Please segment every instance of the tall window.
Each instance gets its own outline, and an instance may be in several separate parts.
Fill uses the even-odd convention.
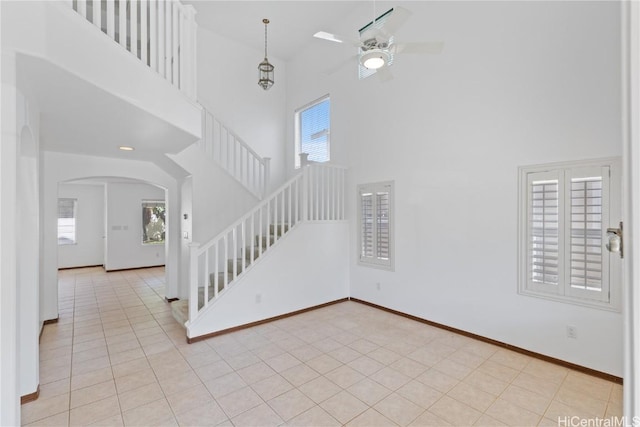
[[[166,225],[165,227],[166,213],[165,205],[164,201],[143,201],[142,206],[143,244],[155,244],[164,243],[165,239]]]
[[[295,167],[300,168],[300,153],[309,153],[308,160],[316,162],[326,162],[330,160],[330,99],[328,94],[326,96],[307,105],[296,111],[295,116]]]
[[[366,184],[358,186],[358,208],[359,230],[359,264],[373,266],[393,270],[393,182],[382,182],[384,183]]]
[[[69,245],[76,244],[76,226],[77,204],[77,199],[69,198],[58,198],[58,245]]]
[[[621,263],[617,254],[610,254],[605,248],[607,227],[617,226],[620,219],[619,199],[620,185],[617,161],[608,159],[598,161],[520,168],[521,202],[520,229],[520,293],[549,297],[589,305],[616,308]]]

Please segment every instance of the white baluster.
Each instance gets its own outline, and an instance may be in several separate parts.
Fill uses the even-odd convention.
[[[158,7],[157,0],[148,0],[149,2],[149,65],[154,71],[158,71],[158,39],[159,41],[158,32]]]
[[[180,33],[179,20],[179,4],[175,0],[171,2],[172,6],[172,73],[172,77],[171,81],[175,87],[179,87],[179,37]]]
[[[209,270],[209,249],[205,252],[204,261],[204,265],[203,269],[204,273],[204,279],[203,300],[203,304],[202,309],[206,308],[209,300],[208,295],[208,290],[210,281]]]
[[[293,190],[293,184],[288,185],[288,195],[289,193],[288,202],[288,222],[287,220],[288,225],[288,229],[290,230],[292,226],[292,214]]]
[[[95,26],[102,30],[101,17],[102,13],[101,6],[101,1],[99,0],[92,0],[93,11],[92,22]]]
[[[255,260],[255,212],[251,214],[251,220],[250,239],[250,258],[252,265]]]
[[[214,275],[213,286],[214,298],[218,298],[219,276],[219,242],[217,241],[214,246]]]
[[[165,79],[172,83],[172,42],[173,38],[172,33],[172,6],[173,0],[165,0],[165,37],[165,52],[164,56],[165,60]]]
[[[158,71],[161,76],[165,77],[165,61],[166,63],[165,55],[166,57],[165,46],[166,33],[165,24],[165,9],[166,9],[164,0],[158,0],[157,7],[157,49],[158,53],[157,58],[157,67]]]
[[[187,34],[186,41],[186,47],[184,55],[184,65],[181,69],[181,73],[184,73],[186,82],[184,86],[186,94],[193,99],[196,99],[197,87],[197,45],[196,41],[197,29],[197,24],[195,19],[196,11],[192,5],[185,6],[187,13],[187,26],[186,30]]]
[[[302,221],[309,221],[309,194],[310,178],[309,174],[311,169],[307,167],[303,169],[302,180],[302,201],[301,205],[302,209]]]
[[[267,250],[270,246],[271,240],[270,238],[271,234],[271,226],[270,228],[271,220],[271,200],[267,203],[266,230],[266,248]]]
[[[235,280],[237,276],[237,263],[238,245],[237,226],[234,226],[233,230],[232,231],[232,237],[233,249],[232,253],[233,267],[233,273],[232,280]]]
[[[130,50],[134,55],[134,56],[138,57],[138,0],[130,0]]]
[[[106,1],[106,26],[107,34],[111,39],[115,40],[115,3],[112,1]]]
[[[145,65],[149,65],[148,58],[148,24],[147,26],[148,7],[147,0],[140,0],[140,57]]]
[[[189,273],[190,281],[189,304],[188,302],[189,314],[189,319],[193,319],[198,311],[197,305],[198,299],[198,253],[199,243],[193,242],[189,245],[190,257],[190,268]]]
[[[263,158],[264,163],[264,167],[263,169],[264,173],[262,185],[262,197],[266,197],[268,191],[270,179],[270,166],[271,158],[267,157]]]
[[[285,215],[285,197],[286,193],[284,190],[281,194],[281,211],[280,228],[280,232],[281,236],[284,235]]]
[[[228,234],[227,232],[224,236],[224,256],[223,260],[224,264],[224,288],[222,289],[227,289],[228,281],[228,264],[227,260],[229,259],[228,254]]]
[[[127,46],[127,4],[126,0],[119,0],[119,25],[118,29],[119,37],[119,44],[123,46],[126,50]]]
[[[246,268],[246,228],[245,221],[242,221],[241,226],[241,242],[240,246],[241,258],[242,272],[244,272]]]
[[[87,17],[87,8],[86,1],[88,0],[77,0],[77,4],[76,9],[78,13],[79,14],[84,18],[86,19]]]
[[[259,211],[259,231],[258,244],[259,256],[261,256],[263,252],[263,244],[264,226],[263,219],[264,213],[264,209],[262,206]]]

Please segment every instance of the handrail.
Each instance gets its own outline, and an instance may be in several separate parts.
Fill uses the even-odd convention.
[[[270,158],[260,156],[234,132],[203,107],[203,137],[198,144],[206,154],[259,199],[263,199],[267,193],[270,174]]]
[[[195,20],[196,9],[192,6],[182,4],[177,0],[111,0],[104,2],[100,0],[65,0],[66,4],[84,18],[139,59],[143,63],[161,76],[191,99],[196,100],[196,42],[197,24]]]
[[[310,165],[302,168],[301,172],[283,184],[268,197],[216,236],[204,244],[193,243],[190,248],[189,317],[191,322],[237,279],[241,276],[267,251],[301,222],[310,221],[329,221],[345,219],[345,190],[346,168],[337,166],[317,165]]]

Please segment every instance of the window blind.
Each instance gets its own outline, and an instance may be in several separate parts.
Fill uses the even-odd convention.
[[[76,244],[76,221],[77,199],[69,198],[58,198],[58,244],[63,245]]]
[[[530,277],[533,282],[555,285],[559,283],[559,202],[558,179],[552,180],[532,181],[530,191],[530,217],[529,221],[530,239],[529,255],[530,259]]]
[[[329,146],[330,134],[330,100],[328,97],[303,110],[299,114],[299,129],[300,153],[309,153],[308,160],[316,162],[325,162],[330,160]]]
[[[389,230],[389,192],[376,192],[376,240],[377,258],[384,260],[389,260],[389,241],[390,237]]]
[[[373,237],[373,197],[372,193],[361,194],[361,257],[369,258],[373,256]]]
[[[571,215],[570,226],[571,230],[570,253],[571,264],[570,277],[570,286],[574,288],[596,291],[602,291],[602,261],[603,229],[602,218],[603,198],[602,177],[573,178],[570,183]]]

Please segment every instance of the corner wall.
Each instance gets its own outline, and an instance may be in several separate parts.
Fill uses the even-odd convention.
[[[622,373],[622,313],[602,310],[519,295],[517,270],[518,166],[622,155],[621,94],[621,38],[620,3],[601,2],[400,2],[414,14],[396,34],[398,41],[442,40],[446,43],[442,55],[399,55],[391,69],[396,78],[381,84],[375,76],[358,82],[355,61],[329,76],[319,73],[356,52],[315,39],[304,53],[288,64],[288,115],[292,116],[295,108],[328,92],[332,101],[332,160],[349,167],[348,205],[351,222],[350,296],[621,377]],[[357,265],[356,184],[395,179],[395,273]],[[369,19],[365,5],[360,11],[337,21],[331,31],[348,34]],[[568,323],[578,328],[578,340],[565,337]]]

